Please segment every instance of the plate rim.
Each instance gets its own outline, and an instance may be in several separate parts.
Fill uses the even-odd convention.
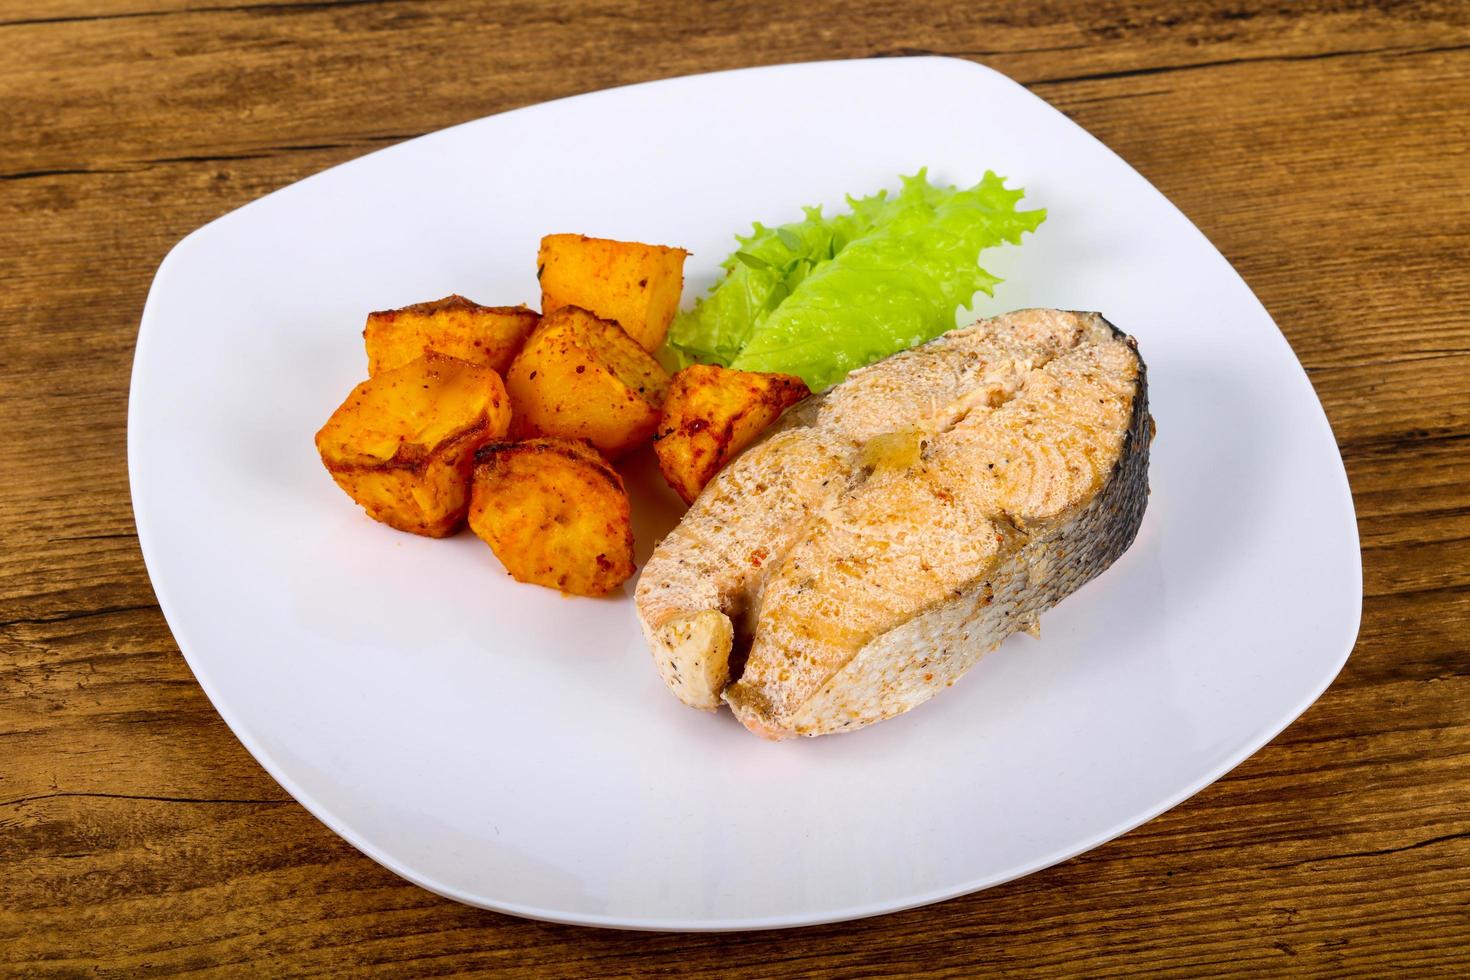
[[[927,55],[792,62],[666,77],[580,93],[456,123],[346,160],[270,191],[208,221],[181,238],[162,259],[151,282],[140,318],[129,384],[126,434],[129,492],[140,550],[152,589],[173,638],[193,676],[231,733],[275,782],[319,822],[376,863],[413,884],[442,897],[474,907],[542,922],[633,931],[711,933],[784,929],[853,921],[925,906],[976,893],[1050,868],[1101,846],[1153,820],[1212,785],[1254,755],[1300,718],[1334,682],[1353,652],[1361,626],[1363,600],[1362,555],[1355,505],[1338,441],[1310,378],[1275,320],[1237,270],[1191,219],[1151,182],[1098,138],[1020,83],[987,65],[957,57]],[[983,73],[1019,90],[1062,117],[1080,134],[1117,160],[1166,204],[1217,256],[1275,330],[1275,341],[1281,344],[1316,410],[1312,420],[1334,447],[1337,465],[1333,471],[1338,505],[1345,508],[1354,559],[1355,601],[1350,625],[1342,634],[1342,651],[1317,685],[1285,717],[1184,788],[1142,815],[1124,819],[1076,844],[1058,848],[1018,869],[980,878],[897,901],[869,902],[823,913],[709,919],[570,913],[523,903],[491,900],[442,883],[411,868],[359,836],[326,807],[312,798],[249,733],[247,727],[222,700],[213,682],[189,651],[196,645],[179,626],[178,608],[155,574],[156,546],[139,492],[141,467],[134,450],[140,439],[133,404],[140,395],[140,370],[159,328],[150,329],[160,286],[188,244],[203,232],[280,193],[374,157],[492,119],[610,93],[728,75],[855,64],[947,63]]]

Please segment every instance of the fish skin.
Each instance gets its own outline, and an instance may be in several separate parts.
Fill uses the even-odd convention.
[[[946,596],[931,586],[926,597],[908,589],[909,605],[891,610],[857,642],[818,630],[821,622],[790,607],[779,585],[770,585],[744,675],[724,695],[745,727],[770,739],[851,731],[909,710],[958,680],[979,658],[1107,568],[1134,540],[1148,499],[1147,467],[1151,425],[1146,399],[1146,376],[1139,361],[1138,394],[1130,399],[1117,459],[1094,491],[1080,496],[1031,495],[1032,509],[1011,516],[1017,527],[1006,529],[1007,543],[997,548],[990,560],[975,563],[970,578]],[[816,539],[791,552],[788,562],[818,561],[830,551]],[[859,595],[830,595],[824,597],[846,609],[862,604]],[[878,581],[892,581],[899,571],[892,563],[869,572]],[[809,665],[807,678],[799,680],[794,664]]]
[[[1134,343],[1097,315],[1028,309],[969,326],[854,373],[845,383],[787,413],[775,433],[727,466],[650,558],[635,592],[640,619],[664,680],[681,701],[710,710],[727,702],[745,726],[768,739],[849,731],[908,710],[951,683],[1013,631],[1035,629],[1038,615],[1109,565],[1132,542],[1146,502],[1149,426],[1145,368]],[[752,505],[756,486],[782,488],[782,506]],[[729,685],[732,654],[739,680]]]

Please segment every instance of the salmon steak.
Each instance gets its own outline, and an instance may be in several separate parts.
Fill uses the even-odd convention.
[[[1133,543],[1148,500],[1148,459],[1154,424],[1148,412],[1146,370],[1134,341],[1097,314],[1031,308],[976,322],[854,372],[841,384],[790,409],[765,437],[731,462],[706,486],[677,527],[659,543],[638,579],[636,610],[659,672],[672,693],[689,706],[711,710],[726,704],[750,731],[771,739],[849,732],[907,711],[944,689],[1015,631],[1039,632],[1039,616],[1110,566]]]

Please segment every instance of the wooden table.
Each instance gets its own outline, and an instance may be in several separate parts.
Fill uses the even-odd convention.
[[[259,973],[490,970],[567,975],[862,974],[906,970],[961,977],[982,967],[1020,974],[1237,971],[1365,972],[1470,968],[1470,79],[1470,8],[1462,3],[961,3],[702,3],[298,2],[294,0],[3,0],[0,4],[0,845],[0,972],[131,975],[201,968]],[[268,191],[367,151],[460,121],[604,86],[744,65],[930,52],[974,58],[1019,79],[1116,149],[1198,223],[1258,293],[1307,367],[1340,441],[1358,506],[1367,593],[1359,645],[1338,681],[1300,721],[1230,776],[1154,822],[1079,859],[985,893],[870,921],[772,934],[694,936],[617,933],[537,924],[452,904],[399,880],[336,838],[285,795],[236,742],[195,684],[156,605],[135,537],[125,464],[126,390],[139,315],[154,269],[172,244],[193,228]]]

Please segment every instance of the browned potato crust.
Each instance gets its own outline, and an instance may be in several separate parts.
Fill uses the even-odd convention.
[[[683,286],[683,265],[688,252],[678,248],[595,238],[574,234],[556,234],[543,237],[538,255],[538,278],[541,282],[543,315],[565,305],[577,305],[603,318],[617,322],[646,350],[652,352],[662,344],[667,330],[678,308]]]
[[[653,438],[669,377],[656,360],[614,322],[603,320],[578,307],[567,305],[545,316],[506,374],[506,385],[514,410],[516,435],[545,435],[568,439],[585,439],[612,459]]]
[[[811,394],[803,380],[789,375],[740,371],[717,366],[696,364],[682,369],[673,376],[663,407],[663,417],[654,447],[661,470],[670,486],[689,504],[724,465],[748,445],[787,408]]]
[[[515,579],[587,597],[604,595],[621,585],[634,571],[629,501],[619,474],[587,443],[553,438],[542,438],[486,445],[476,454],[468,524],[490,547]]]
[[[375,519],[400,530],[432,537],[446,537],[463,522],[468,506],[470,476],[475,450],[489,440],[505,437],[511,418],[510,403],[499,376],[489,368],[430,351],[401,367],[384,371],[357,386],[316,435],[315,442],[323,462],[337,484]]]
[[[369,314],[364,332],[370,375],[401,366],[430,350],[488,366],[503,375],[526,339],[535,328],[540,315],[524,306],[506,307],[484,307],[457,294],[439,300]]]

